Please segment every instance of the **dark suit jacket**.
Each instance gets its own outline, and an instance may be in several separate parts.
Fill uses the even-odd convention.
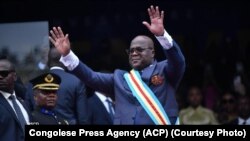
[[[0,94],[0,140],[3,141],[24,141],[25,132],[23,130],[18,120],[14,111],[11,106],[1,93]],[[29,111],[27,108],[27,106],[25,106],[23,101],[18,98],[18,99],[22,105],[23,103],[23,105],[29,115],[29,119],[30,117],[31,119],[30,115],[31,116]]]
[[[99,125],[112,125],[113,123],[113,122],[109,114],[101,100],[99,99],[97,95],[93,93],[88,99],[88,112],[89,116],[90,124]]]
[[[26,89],[26,88],[22,81],[20,77],[19,76],[15,82],[14,86],[15,92],[17,96],[23,99],[25,99]]]
[[[87,85],[92,88],[96,90],[107,94],[111,94],[115,95],[115,100],[116,106],[115,111],[114,124],[154,124],[153,122],[146,112],[135,97],[133,96],[131,91],[128,85],[123,76],[128,71],[119,70],[115,70],[113,74],[101,73],[95,72],[81,62],[79,64],[72,72],[82,80]],[[180,81],[183,76],[185,69],[185,62],[184,57],[181,52],[179,46],[174,42],[172,49],[167,50],[163,49],[167,58],[168,59],[160,62],[156,61],[151,65],[143,70],[142,76],[142,80],[147,84],[154,93],[159,100],[170,119],[171,122],[174,123],[176,118],[178,115],[178,107],[175,95],[177,87]],[[160,85],[154,85],[151,80],[152,76],[156,76],[155,75],[160,77],[165,80]]]
[[[60,87],[57,93],[58,95],[57,105],[54,110],[63,118],[67,120],[70,124],[87,124],[89,123],[88,119],[87,110],[87,101],[86,88],[83,82],[75,76],[62,70],[58,69],[53,69],[49,71],[60,76],[61,80]]]

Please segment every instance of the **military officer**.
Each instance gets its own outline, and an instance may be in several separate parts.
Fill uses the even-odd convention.
[[[59,87],[61,80],[59,76],[55,74],[51,73],[45,73],[35,78],[30,81],[33,85],[34,101],[35,99],[36,106],[35,110],[32,113],[32,120],[31,124],[42,125],[68,125],[68,122],[64,119],[58,116],[53,110],[56,105],[57,97],[57,91]]]

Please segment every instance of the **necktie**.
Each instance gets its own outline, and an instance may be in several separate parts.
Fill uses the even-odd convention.
[[[109,113],[112,120],[113,120],[114,116],[113,108],[113,104],[107,97],[106,102],[108,103]]]
[[[24,130],[25,128],[25,126],[26,122],[23,115],[21,110],[16,101],[16,97],[13,95],[12,95],[8,98],[10,98],[13,104],[13,106],[16,112],[17,118],[18,118],[21,125]]]

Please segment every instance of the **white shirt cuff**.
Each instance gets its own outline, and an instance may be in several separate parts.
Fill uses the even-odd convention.
[[[68,69],[69,70],[71,71],[77,67],[79,63],[79,58],[73,53],[74,52],[70,50],[69,54],[63,57],[64,56],[61,56],[60,61],[61,62],[65,65]]]
[[[162,36],[155,36],[156,38],[164,49],[170,49],[173,45],[173,41],[172,37],[168,34],[166,30],[164,30],[164,35]]]

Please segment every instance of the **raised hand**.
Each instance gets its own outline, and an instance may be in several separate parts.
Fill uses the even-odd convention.
[[[149,22],[143,21],[143,23],[154,35],[158,36],[162,36],[164,33],[164,27],[163,23],[164,17],[164,11],[159,12],[159,8],[157,5],[154,9],[154,6],[151,5],[150,8],[146,9],[148,10],[148,12],[150,19],[151,24],[147,23]]]
[[[57,27],[53,27],[53,30],[50,30],[51,37],[50,35],[49,38],[49,39],[60,53],[62,54],[60,55],[66,56],[70,51],[70,42],[68,36],[68,34],[64,35],[64,34],[61,28],[59,27],[55,28]]]

